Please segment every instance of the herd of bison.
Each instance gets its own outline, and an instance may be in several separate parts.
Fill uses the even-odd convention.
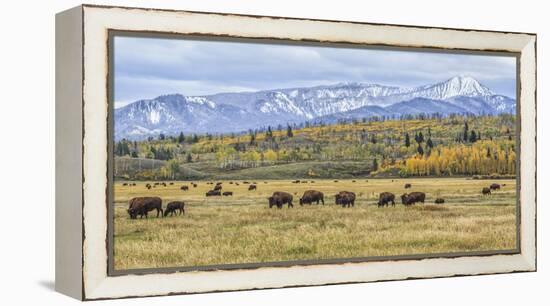
[[[185,213],[185,203],[182,201],[173,201],[168,203],[165,209],[162,208],[162,199],[159,197],[136,197],[129,200],[129,207],[127,211],[131,219],[143,218],[143,216],[148,217],[148,212],[156,210],[158,216],[164,216],[181,215]],[[268,202],[269,208],[276,207],[280,209],[286,204],[289,208],[293,207],[293,195],[287,192],[277,191],[267,198]],[[315,190],[306,190],[299,200],[299,205],[312,204],[325,204],[323,192]],[[356,196],[354,192],[346,191],[341,191],[334,196],[336,205],[349,208],[354,207]],[[406,206],[414,205],[416,203],[424,203],[427,195],[423,192],[411,192],[401,195],[401,203]],[[211,190],[207,191],[205,197],[218,196],[232,196],[234,192],[228,191],[222,191],[222,182],[215,183],[206,182],[214,186]],[[378,207],[382,207],[391,205],[395,207],[395,195],[390,192],[383,192],[379,194]],[[493,183],[489,187],[485,187],[481,190],[482,195],[490,195],[491,191],[495,191],[501,188],[501,184]],[[248,185],[248,191],[256,191],[258,187],[256,182],[251,183],[246,181],[242,184]],[[163,182],[157,182],[152,185],[148,183],[145,185],[147,189],[155,188],[158,186],[168,186]],[[445,200],[439,197],[434,200],[434,204],[444,204]],[[184,191],[189,190],[189,186],[184,185],[179,188]],[[123,183],[123,186],[136,186],[136,183]],[[407,182],[403,188],[408,189],[413,186]],[[190,186],[197,187],[197,183],[191,182]],[[229,184],[239,185],[238,182],[229,182]],[[291,183],[301,183],[298,180]],[[170,185],[175,184],[171,181]]]

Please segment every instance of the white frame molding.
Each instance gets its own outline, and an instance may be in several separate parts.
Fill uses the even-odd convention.
[[[73,111],[82,109],[82,118],[58,126],[57,154],[58,171],[56,185],[77,181],[83,187],[77,192],[60,186],[57,191],[57,240],[56,286],[58,291],[84,300],[224,291],[408,279],[503,273],[536,270],[536,34],[450,29],[254,16],[129,8],[92,6],[84,5],[57,15],[58,48],[66,51],[57,58],[58,72],[57,120],[62,121],[75,115]],[[295,41],[316,41],[388,46],[437,48],[463,50],[505,51],[520,53],[520,115],[521,121],[520,204],[520,254],[353,263],[261,268],[221,271],[202,271],[111,276],[107,274],[108,253],[107,248],[107,165],[108,63],[108,30],[138,31],[179,34],[234,36],[246,38],[279,39]],[[82,81],[81,89],[65,94],[62,83],[75,75]],[[73,152],[80,148],[80,160],[61,168],[66,153],[71,147]],[[66,129],[77,129],[82,135],[81,144],[73,137],[67,137],[61,132]],[[74,168],[79,166],[81,162],[82,175]],[[70,258],[77,263],[64,265]],[[74,214],[62,213],[76,210]],[[74,234],[67,238],[67,231]]]

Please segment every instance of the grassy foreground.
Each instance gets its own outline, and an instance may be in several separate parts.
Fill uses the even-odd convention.
[[[290,180],[268,181],[256,181],[259,190],[249,192],[245,183],[238,186],[223,180],[223,191],[234,191],[234,197],[205,197],[204,193],[213,186],[200,181],[197,188],[190,187],[190,191],[180,191],[179,186],[190,182],[180,182],[147,190],[144,182],[137,182],[137,186],[122,186],[121,182],[115,183],[114,260],[116,269],[128,269],[297,260],[422,254],[429,253],[479,251],[513,249],[516,244],[516,189],[515,180],[499,180],[498,183],[507,185],[490,196],[481,196],[481,188],[489,185],[493,181],[458,178],[426,178],[422,179],[376,179],[338,180],[317,180],[313,183],[292,184]],[[126,212],[128,200],[135,196],[158,196],[162,198],[164,208],[169,201],[182,200],[187,204],[185,216],[156,218],[154,213],[147,219],[130,220]],[[393,192],[398,197],[405,192],[404,183],[413,184],[412,191],[421,191],[427,194],[427,203],[405,208],[398,199],[396,207],[379,208],[375,205],[379,193],[385,191]],[[275,191],[285,191],[295,194],[294,209],[268,209],[266,198]],[[325,205],[300,206],[297,199],[308,189],[320,190],[325,194]],[[346,209],[334,205],[334,194],[343,190],[354,191],[358,197],[354,208]],[[433,205],[435,197],[445,198],[445,205]]]

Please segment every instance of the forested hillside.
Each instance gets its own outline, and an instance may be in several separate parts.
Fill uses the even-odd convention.
[[[181,134],[177,136],[162,135],[142,141],[132,141],[122,140],[115,143],[115,176],[119,179],[149,180],[154,179],[261,178],[327,178],[413,176],[462,176],[500,174],[514,175],[516,170],[515,125],[515,116],[507,114],[488,116],[441,116],[435,115],[427,116],[422,114],[389,120],[374,118],[337,123],[331,125],[307,122],[300,125],[267,127],[242,133],[216,134]]]

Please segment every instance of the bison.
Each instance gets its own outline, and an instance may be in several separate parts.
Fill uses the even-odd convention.
[[[392,204],[392,206],[395,206],[395,196],[393,193],[387,192],[381,192],[379,196],[378,207],[389,206],[389,202],[393,203]]]
[[[184,185],[180,187],[180,190],[186,191],[189,190],[189,187],[185,185]]]
[[[195,182],[193,185],[194,189],[195,188],[198,186]]]
[[[224,193],[223,191],[223,196],[233,196],[233,192],[229,191],[225,191]]]
[[[487,187],[484,187],[482,190],[482,194],[485,195],[490,195],[491,193],[491,189]]]
[[[218,190],[208,190],[210,191],[206,192],[206,197],[215,196],[221,196],[221,192]]]
[[[335,196],[335,203],[338,205],[342,205],[342,207],[350,207],[354,206],[354,203],[356,198],[355,193],[346,191],[342,191],[336,195]]]
[[[409,189],[413,186],[409,183],[406,183],[404,186],[405,189]]]
[[[164,215],[165,217],[169,215],[169,213],[171,217],[174,214],[178,215],[178,212],[180,216],[181,215],[185,213],[185,208],[184,210],[185,203],[182,201],[174,201],[169,203],[168,203],[166,208],[164,212]]]
[[[492,184],[491,184],[489,188],[492,190],[500,190],[501,186],[500,184],[494,183]]]
[[[150,189],[151,188],[151,184],[148,183],[144,186],[148,189]]]
[[[129,202],[129,207],[127,211],[131,219],[137,219],[138,214],[142,218],[143,216],[148,217],[148,212],[153,210],[157,210],[157,217],[162,216],[163,211],[162,206],[162,200],[158,197],[138,197],[132,198]]]
[[[249,191],[254,190],[258,189],[257,188],[257,186],[252,184],[250,185],[249,185],[248,189]]]
[[[222,190],[222,185],[216,185],[214,188],[214,190],[218,190],[216,191]]]
[[[269,208],[271,208],[276,205],[280,210],[284,204],[288,204],[288,208],[289,208],[293,207],[292,200],[293,200],[293,196],[287,192],[283,192],[277,191],[278,192],[274,192],[272,196],[268,198],[269,204]]]
[[[434,202],[436,204],[444,204],[445,202],[446,201],[442,198],[436,198]]]
[[[402,202],[405,205],[412,205],[418,202],[423,203],[424,203],[426,195],[422,192],[413,192],[408,194],[406,193],[401,196]]]
[[[314,201],[318,205],[320,201],[324,206],[324,195],[322,192],[314,190],[307,190],[299,200],[299,204],[301,205],[306,204],[312,204]]]

